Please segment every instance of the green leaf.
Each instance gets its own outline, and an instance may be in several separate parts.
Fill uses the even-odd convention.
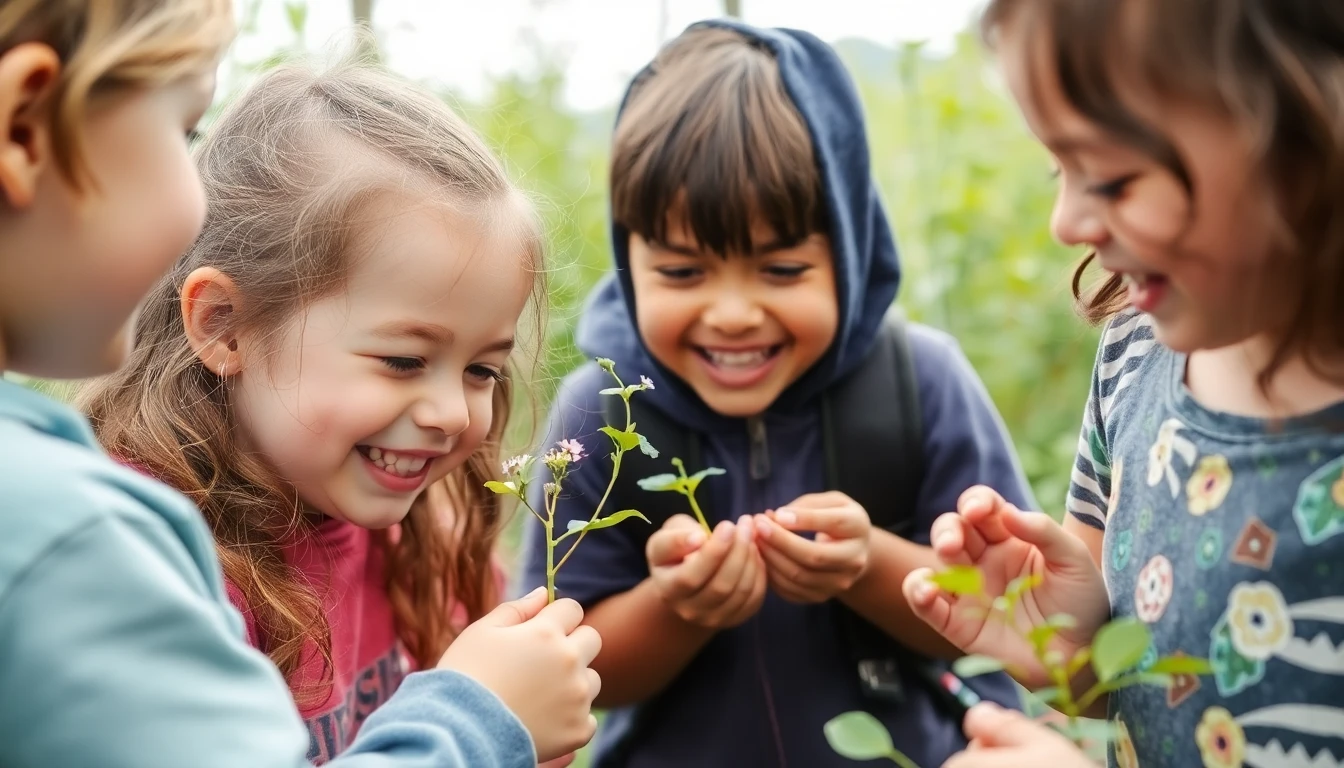
[[[972,566],[952,566],[930,577],[930,582],[936,585],[944,591],[956,595],[978,595],[983,593],[983,577],[980,571]]]
[[[613,387],[611,388],[606,388],[599,391],[599,395],[606,396],[619,396],[623,395],[624,391],[621,387]]]
[[[1044,705],[1048,706],[1053,704],[1061,698],[1061,689],[1057,687],[1051,687],[1043,688],[1034,692],[1028,692],[1028,695],[1033,697]]]
[[[1151,634],[1145,625],[1136,619],[1126,618],[1111,621],[1098,631],[1092,646],[1092,663],[1099,681],[1106,682],[1113,680],[1120,674],[1134,667],[1143,657],[1151,642]]]
[[[862,711],[852,711],[840,715],[825,724],[823,730],[825,736],[832,749],[842,757],[858,761],[880,759],[885,757],[895,749],[887,730],[873,715]]]
[[[1028,632],[1027,637],[1028,642],[1035,648],[1044,648],[1059,631],[1056,627],[1046,624],[1045,625],[1034,627]]]
[[[1158,659],[1147,671],[1153,673],[1175,675],[1211,675],[1214,669],[1208,660],[1185,656],[1169,656]]]
[[[599,431],[609,436],[618,447],[622,450],[632,450],[640,446],[640,436],[636,434],[617,429],[610,426],[604,426]]]
[[[650,444],[646,437],[641,434],[638,434],[639,442],[639,450],[650,458],[657,458],[659,454],[658,450]]]
[[[518,495],[518,490],[517,483],[512,481],[503,482],[491,480],[485,483],[486,488],[497,494],[506,495]]]
[[[1088,647],[1083,647],[1078,650],[1068,664],[1066,668],[1067,676],[1071,678],[1091,661],[1091,649]]]
[[[1150,671],[1146,671],[1136,676],[1135,684],[1149,685],[1164,688],[1170,688],[1174,680],[1173,675],[1162,673],[1154,673]]]
[[[685,480],[686,486],[691,493],[695,492],[702,480],[708,477],[722,475],[726,474],[726,471],[720,468],[712,467],[701,470]]]
[[[679,491],[680,479],[677,475],[669,474],[660,474],[649,477],[640,479],[637,482],[640,488],[647,491]]]
[[[613,526],[633,517],[644,521],[651,524],[649,520],[641,513],[636,510],[631,509],[627,509],[585,524],[583,528],[590,531]]]
[[[953,664],[953,671],[959,676],[965,678],[1000,672],[1005,668],[1004,663],[994,658],[982,655],[967,655],[956,660]]]

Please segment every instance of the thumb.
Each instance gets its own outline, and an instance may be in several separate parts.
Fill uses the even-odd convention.
[[[479,620],[481,624],[489,626],[500,627],[516,626],[532,619],[547,605],[545,587],[539,587],[530,593],[518,599],[502,603]]]
[[[1024,512],[1015,509],[1003,516],[1003,524],[1010,534],[1036,547],[1048,563],[1063,565],[1078,565],[1083,562],[1091,563],[1091,557],[1084,544],[1046,514],[1039,512]]]
[[[1046,728],[1028,718],[1021,712],[1005,709],[988,701],[976,705],[967,712],[963,722],[964,731],[968,740],[978,741],[982,747],[1018,747],[1030,745],[1054,734]]]
[[[648,541],[646,554],[650,564],[655,567],[675,565],[697,550],[704,544],[706,537],[703,530],[697,522],[691,528],[679,527],[665,527],[654,533]]]

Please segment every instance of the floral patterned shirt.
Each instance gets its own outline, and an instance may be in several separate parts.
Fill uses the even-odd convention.
[[[1178,676],[1168,689],[1139,685],[1111,695],[1111,716],[1119,722],[1120,736],[1110,753],[1111,766],[1198,768],[1326,768],[1344,765],[1344,535],[1344,402],[1308,417],[1272,422],[1213,412],[1197,404],[1184,386],[1185,358],[1156,343],[1147,317],[1129,312],[1115,318],[1105,332],[1096,363],[1068,500],[1069,513],[1104,532],[1103,565],[1114,617],[1134,616],[1148,624],[1155,641],[1144,663],[1175,653],[1210,659],[1212,676]]]

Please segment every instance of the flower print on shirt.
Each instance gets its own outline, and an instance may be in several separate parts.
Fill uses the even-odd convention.
[[[1202,458],[1186,485],[1188,511],[1193,515],[1202,516],[1208,512],[1218,508],[1226,498],[1233,482],[1233,475],[1226,457],[1219,455],[1210,455]]]
[[[1166,479],[1173,499],[1179,494],[1180,484],[1173,462],[1174,456],[1180,456],[1187,465],[1192,465],[1197,457],[1197,447],[1189,440],[1178,433],[1185,427],[1177,418],[1165,420],[1159,429],[1157,439],[1150,449],[1147,482],[1153,488]]]
[[[1157,555],[1150,560],[1139,573],[1134,597],[1136,613],[1139,619],[1150,624],[1159,620],[1165,611],[1174,591],[1174,572],[1170,562],[1164,555]]]

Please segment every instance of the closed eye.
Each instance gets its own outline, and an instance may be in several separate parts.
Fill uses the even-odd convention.
[[[1137,178],[1137,174],[1130,174],[1107,182],[1089,187],[1087,193],[1108,200],[1118,200],[1124,193],[1127,187]]]
[[[769,276],[779,278],[796,278],[813,268],[811,265],[800,265],[775,264],[768,265],[763,269]]]
[[[489,366],[481,365],[472,365],[467,370],[469,375],[481,381],[488,381],[496,383],[500,383],[504,381],[504,376],[502,372]]]
[[[406,373],[422,369],[426,366],[424,360],[416,357],[380,357],[379,359],[390,369],[399,373]]]
[[[665,278],[675,281],[683,281],[693,279],[699,275],[701,271],[698,267],[660,267],[655,270]]]

